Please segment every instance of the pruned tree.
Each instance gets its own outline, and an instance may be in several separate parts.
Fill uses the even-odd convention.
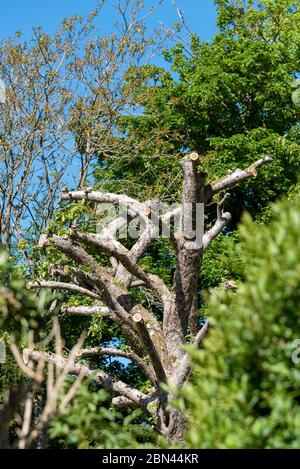
[[[78,361],[69,372],[94,376],[95,383],[113,393],[113,403],[122,407],[140,407],[153,416],[159,433],[171,440],[182,440],[185,429],[185,416],[171,405],[176,393],[172,390],[183,386],[190,378],[190,360],[183,347],[186,343],[198,348],[208,329],[208,320],[204,325],[200,323],[197,299],[198,295],[198,275],[203,255],[210,244],[224,229],[231,216],[224,208],[228,195],[226,191],[248,179],[257,175],[257,169],[271,161],[272,157],[266,156],[245,169],[236,169],[215,183],[206,183],[206,173],[202,169],[202,159],[196,152],[185,156],[180,163],[184,178],[181,205],[170,211],[156,212],[157,201],[143,202],[121,194],[105,193],[88,189],[73,191],[64,190],[61,194],[61,200],[77,201],[84,200],[95,203],[125,204],[128,208],[128,216],[121,215],[109,223],[97,234],[78,230],[76,226],[71,227],[68,235],[60,236],[53,233],[41,236],[40,246],[44,248],[51,246],[64,254],[76,264],[76,271],[70,267],[68,274],[62,272],[61,281],[33,281],[28,284],[28,288],[59,290],[85,295],[95,301],[91,307],[62,305],[60,311],[66,314],[91,314],[100,313],[118,326],[129,347],[125,350],[118,348],[102,348],[82,349],[78,354]],[[163,280],[142,268],[139,263],[158,234],[158,225],[167,230],[169,221],[180,215],[180,226],[178,231],[171,229],[169,235],[177,260],[173,285],[170,289]],[[151,383],[150,392],[146,394],[124,382],[114,379],[101,369],[95,372],[80,361],[81,357],[94,354],[126,357],[136,363]],[[134,285],[141,285],[152,291],[162,306],[162,320],[151,310],[135,300],[130,290]],[[142,228],[131,249],[127,249],[117,236],[117,230],[125,226],[136,218],[140,219]],[[44,360],[63,368],[67,360],[60,354],[50,354],[46,351],[30,350],[27,355],[34,361]],[[216,203],[216,223],[204,233],[199,243],[196,229],[204,227],[205,212],[197,208]],[[110,257],[114,269],[104,268],[92,253],[96,250]]]

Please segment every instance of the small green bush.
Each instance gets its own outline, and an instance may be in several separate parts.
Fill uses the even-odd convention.
[[[240,284],[237,293],[219,287],[211,294],[207,310],[211,324],[211,328],[201,350],[191,352],[195,374],[193,383],[184,390],[181,405],[188,401],[189,425],[186,440],[186,447],[213,448],[297,448],[300,444],[300,364],[295,363],[291,357],[297,357],[296,340],[300,338],[300,199],[278,202],[273,208],[271,222],[267,225],[251,225],[246,216],[240,231],[243,239],[239,255],[243,263],[245,282]]]

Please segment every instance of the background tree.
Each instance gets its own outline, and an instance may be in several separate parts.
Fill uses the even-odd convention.
[[[26,253],[26,232],[34,241],[53,214],[59,189],[66,175],[66,171],[71,171],[74,156],[70,147],[66,148],[69,135],[67,113],[74,93],[70,85],[70,75],[66,74],[67,64],[78,45],[78,41],[84,40],[90,29],[90,25],[82,24],[79,32],[74,20],[67,26],[66,22],[53,38],[36,28],[29,43],[22,41],[21,33],[17,33],[15,37],[1,41],[1,76],[5,85],[5,100],[1,105],[0,113],[1,157],[0,168],[1,212],[1,243],[13,252],[17,242]]]

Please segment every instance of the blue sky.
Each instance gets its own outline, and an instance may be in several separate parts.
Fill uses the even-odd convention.
[[[46,1],[34,0],[2,0],[0,7],[0,36],[4,38],[19,30],[24,33],[25,38],[29,37],[33,26],[42,26],[47,32],[52,33],[57,27],[63,18],[77,14],[84,15],[91,11],[96,5],[96,0],[50,0]],[[198,34],[201,39],[210,39],[217,31],[215,23],[215,8],[213,0],[178,0],[178,3],[184,12],[192,31]],[[171,0],[165,0],[165,4],[160,9],[151,19],[152,26],[158,24],[159,20],[163,20],[164,23],[170,24],[177,20],[176,15],[171,6]],[[114,0],[107,0],[107,4],[101,15],[102,20],[98,23],[104,33],[109,33],[112,28],[115,13],[113,9]],[[145,0],[145,5],[150,6],[156,1],[154,0]]]

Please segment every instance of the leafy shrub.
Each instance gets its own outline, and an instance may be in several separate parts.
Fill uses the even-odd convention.
[[[193,383],[184,390],[181,405],[188,401],[189,426],[186,438],[186,447],[217,448],[297,448],[300,444],[300,365],[291,360],[296,346],[295,340],[300,339],[300,198],[277,203],[272,209],[272,219],[269,225],[251,225],[247,216],[239,230],[243,239],[239,254],[243,263],[245,283],[240,283],[237,293],[218,287],[211,295],[207,309],[211,322],[211,329],[200,351],[191,351],[195,375]]]

